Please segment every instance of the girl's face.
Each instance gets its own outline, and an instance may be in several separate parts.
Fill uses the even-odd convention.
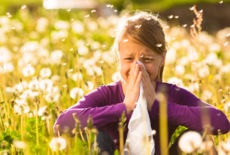
[[[163,64],[165,59],[165,55],[166,51],[163,55],[160,55],[151,50],[145,46],[132,41],[130,40],[133,38],[127,37],[126,36],[125,40],[128,39],[128,41],[123,41],[124,39],[121,40],[118,55],[118,61],[120,69],[120,72],[121,76],[125,82],[129,83],[129,77],[131,66],[131,65],[133,62],[134,61],[141,61],[144,65],[148,74],[152,82],[153,81],[156,79],[158,72],[158,71]]]

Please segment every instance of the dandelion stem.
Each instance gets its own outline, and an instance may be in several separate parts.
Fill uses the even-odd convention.
[[[23,112],[22,110],[21,117],[21,138],[23,142]]]
[[[89,130],[88,133],[89,133],[88,144],[88,148],[90,152],[91,155],[91,139],[92,135],[91,134],[91,130]]]
[[[161,100],[160,98],[160,132],[161,130],[160,135],[161,142],[160,140],[161,151],[163,153],[161,154],[168,155],[167,149],[168,145],[168,133],[167,128],[168,130],[167,121],[167,107],[166,98],[164,94],[162,92],[160,95]]]
[[[120,147],[120,155],[124,155],[124,142],[123,137],[124,139],[123,132],[123,127],[121,122],[119,122],[119,128],[118,126],[119,133]]]
[[[37,147],[39,144],[38,131],[38,105],[39,104],[35,103],[36,111],[36,141]]]

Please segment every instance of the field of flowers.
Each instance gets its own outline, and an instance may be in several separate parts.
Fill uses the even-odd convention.
[[[86,142],[77,137],[71,138],[67,135],[63,135],[55,139],[53,132],[53,125],[58,115],[63,111],[74,104],[84,95],[103,84],[108,84],[118,80],[120,78],[116,63],[116,58],[110,53],[110,49],[113,44],[115,33],[114,24],[117,18],[117,11],[113,9],[112,5],[107,5],[107,8],[114,10],[114,15],[107,18],[101,17],[97,17],[96,10],[81,11],[77,10],[47,10],[41,8],[31,11],[24,5],[14,13],[8,12],[4,15],[0,15],[0,134],[0,154],[47,154],[51,155],[58,154],[89,154],[90,150],[94,150],[92,154],[97,154],[97,147],[90,149],[90,145]],[[164,75],[164,81],[176,84],[187,89],[192,92],[204,101],[222,110],[230,120],[230,82],[228,79],[230,75],[230,27],[220,30],[213,35],[203,32],[199,26],[202,21],[202,17],[201,12],[196,12],[198,17],[195,21],[194,25],[183,25],[176,27],[165,27],[169,44]],[[213,136],[219,151],[225,154],[230,154],[230,133],[223,135]],[[88,140],[93,142],[96,130],[90,127],[90,122],[89,120]],[[184,128],[180,127],[172,137],[172,142]],[[189,33],[184,27],[192,27]],[[75,133],[80,133],[79,129],[76,125]],[[169,18],[179,18],[176,16],[170,15]],[[200,151],[207,151],[204,146]],[[194,7],[187,11],[195,11]]]

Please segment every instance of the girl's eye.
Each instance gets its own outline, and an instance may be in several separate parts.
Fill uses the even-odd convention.
[[[144,60],[145,60],[149,61],[154,59],[150,58],[144,58]]]
[[[126,60],[132,60],[132,58],[126,58]]]

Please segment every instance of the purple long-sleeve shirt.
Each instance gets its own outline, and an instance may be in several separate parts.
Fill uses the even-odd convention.
[[[84,96],[78,103],[64,111],[60,115],[56,121],[54,127],[54,131],[57,135],[56,125],[60,125],[60,132],[63,133],[63,131],[67,126],[70,132],[75,126],[75,121],[73,117],[73,113],[77,113],[76,114],[80,121],[82,129],[87,126],[87,120],[89,115],[91,114],[93,119],[93,123],[96,128],[102,128],[110,134],[114,140],[116,148],[119,148],[119,142],[118,123],[124,110],[127,118],[127,123],[128,125],[132,113],[127,114],[126,106],[123,102],[125,97],[122,89],[121,80],[118,81],[113,83],[113,84],[101,86],[90,93]],[[176,129],[179,125],[198,131],[203,131],[203,127],[202,122],[206,121],[205,117],[201,117],[201,113],[209,114],[208,118],[210,119],[211,128],[213,134],[218,134],[218,128],[224,134],[230,131],[230,124],[227,118],[223,112],[216,108],[202,101],[194,95],[188,91],[182,88],[172,84],[164,83],[156,81],[156,92],[158,92],[160,87],[163,86],[167,89],[166,93],[168,102],[167,104],[168,114],[168,141]],[[157,134],[153,136],[155,142],[156,152],[158,154],[160,154],[160,146],[159,137],[160,133],[159,126],[159,101],[155,100],[152,107],[151,111],[149,113],[151,124],[152,129],[156,131]],[[124,131],[124,140],[126,139],[128,131],[127,125]]]

